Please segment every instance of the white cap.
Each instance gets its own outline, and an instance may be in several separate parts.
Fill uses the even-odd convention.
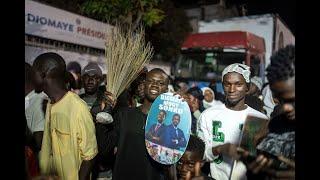
[[[222,75],[222,80],[223,82],[223,78],[227,73],[234,72],[241,74],[244,78],[246,82],[246,83],[250,83],[250,76],[251,72],[250,71],[250,67],[246,65],[238,63],[233,63],[235,64],[232,64],[228,66],[223,70]]]

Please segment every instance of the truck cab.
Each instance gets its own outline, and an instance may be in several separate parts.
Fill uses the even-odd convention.
[[[238,31],[230,31],[226,32],[221,32],[199,33],[189,35],[182,44],[181,51],[181,55],[177,61],[174,73],[175,77],[201,82],[208,82],[213,79],[221,83],[221,75],[224,68],[233,63],[240,63],[245,64],[251,67],[255,76],[259,76],[264,80],[265,72],[264,74],[265,66],[265,42],[263,38],[248,32]],[[222,91],[221,87],[218,91]]]

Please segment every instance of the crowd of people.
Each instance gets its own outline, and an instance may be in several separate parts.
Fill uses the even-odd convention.
[[[214,82],[207,87],[190,87],[185,83],[174,80],[161,69],[155,68],[149,71],[145,67],[136,80],[116,99],[110,92],[106,91],[106,86],[113,86],[106,83],[106,78],[98,64],[91,62],[82,69],[78,63],[73,62],[66,65],[65,60],[58,54],[49,52],[39,55],[34,61],[32,65],[25,63],[25,108],[26,140],[25,148],[26,162],[26,175],[28,179],[43,179],[47,178],[67,180],[78,179],[109,179],[120,180],[135,179],[139,180],[192,179],[214,179],[218,180],[237,179],[295,179],[295,46],[289,45],[272,55],[270,64],[266,70],[268,83],[263,84],[261,78],[252,75],[250,67],[243,64],[231,64],[223,70],[221,80],[223,87],[224,93],[217,92]],[[168,91],[172,92],[187,102],[190,109],[192,119],[189,142],[183,142],[187,149],[177,163],[170,165],[161,164],[150,157],[148,151],[152,151],[153,146],[146,147],[146,139],[154,143],[165,143],[176,126],[182,120],[179,115],[172,117],[172,125],[163,126],[163,120],[166,115],[166,111],[160,111],[158,115],[158,122],[145,134],[146,119],[152,104],[159,95]],[[248,116],[253,116],[266,121],[268,126],[264,134],[255,144],[256,154],[239,146],[241,139],[242,129]],[[159,138],[157,133],[160,129],[165,138]],[[178,144],[171,143],[166,146],[173,148]],[[158,159],[165,158],[165,154]],[[174,132],[172,136],[177,136]]]

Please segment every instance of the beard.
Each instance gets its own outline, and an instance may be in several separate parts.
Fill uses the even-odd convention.
[[[227,97],[226,99],[226,103],[224,103],[230,107],[233,107],[237,105],[240,101],[244,99],[244,97],[241,98],[236,100],[232,100],[230,101]]]
[[[155,97],[148,95],[150,94],[145,94],[145,100],[146,98],[149,102],[153,103],[157,97],[158,95]]]

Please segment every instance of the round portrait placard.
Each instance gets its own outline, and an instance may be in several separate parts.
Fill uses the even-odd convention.
[[[145,141],[147,150],[150,156],[156,161],[162,164],[166,164],[167,165],[176,163],[184,153],[188,143],[190,135],[191,129],[191,113],[187,102],[183,101],[176,96],[171,93],[165,93],[160,95],[159,95],[153,103],[149,112],[148,115],[145,128]]]

